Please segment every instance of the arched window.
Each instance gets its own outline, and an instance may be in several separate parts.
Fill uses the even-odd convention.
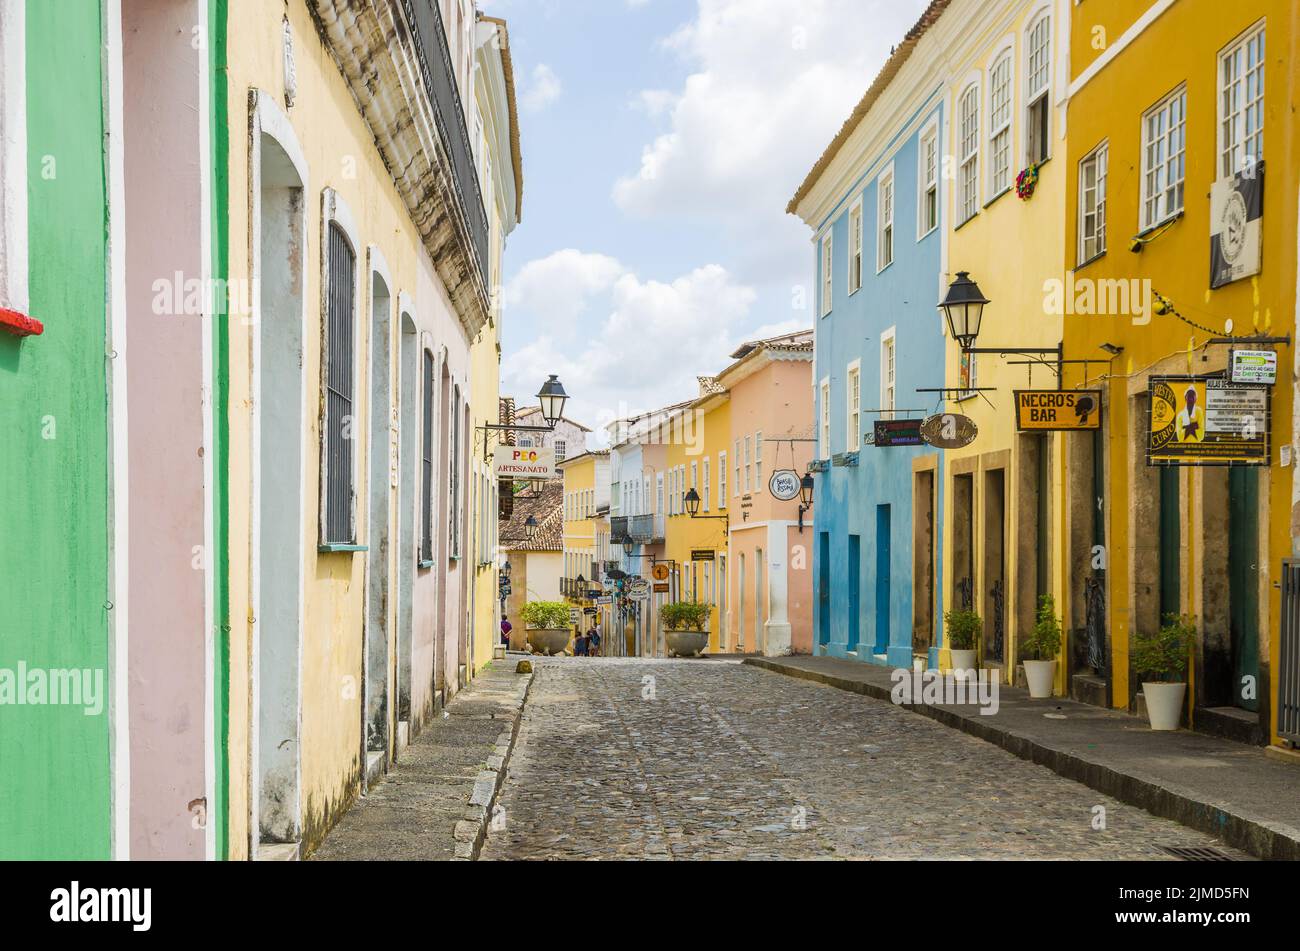
[[[1012,95],[1012,53],[1008,51],[996,60],[990,72],[989,89],[989,145],[990,200],[1008,189],[1011,183]]]
[[[1041,163],[1050,156],[1050,150],[1051,22],[1049,14],[1044,13],[1028,28],[1026,43],[1026,159],[1029,164]]]

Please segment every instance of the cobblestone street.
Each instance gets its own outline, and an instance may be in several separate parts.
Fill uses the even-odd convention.
[[[499,803],[502,810],[481,855],[485,859],[659,858],[664,859],[862,858],[897,859],[1169,859],[1159,846],[1212,846],[1241,858],[1211,838],[1111,799],[973,737],[878,700],[727,661],[662,661],[564,658],[535,660],[535,679]],[[1093,828],[1097,806],[1104,807],[1105,829]]]

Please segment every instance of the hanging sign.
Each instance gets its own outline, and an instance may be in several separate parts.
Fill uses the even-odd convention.
[[[879,448],[920,446],[926,443],[922,435],[923,419],[895,419],[893,420],[878,420],[874,422],[874,435],[873,444]]]
[[[1238,463],[1267,465],[1269,460],[1269,387],[1261,385],[1239,385],[1223,379],[1203,379],[1192,377],[1152,377],[1149,384],[1151,419],[1148,452],[1148,465],[1207,465]]]
[[[494,469],[496,477],[521,480],[530,479],[550,480],[556,478],[555,459],[555,450],[550,447],[525,447],[497,446],[494,453]]]
[[[1264,384],[1271,385],[1276,382],[1278,357],[1276,351],[1266,350],[1245,350],[1233,349],[1230,354],[1230,378],[1233,383],[1248,384]]]
[[[670,590],[670,584],[666,582],[654,583],[653,589],[655,593],[668,593]]]
[[[932,415],[922,423],[920,431],[925,442],[938,448],[949,449],[959,449],[971,444],[978,435],[978,429],[974,421],[965,415],[948,413]]]
[[[1019,390],[1014,392],[1016,407],[1017,428],[1021,431],[1092,431],[1101,429],[1101,390],[1062,391],[1052,390]]]
[[[637,601],[644,601],[649,597],[650,591],[650,583],[643,579],[637,579],[628,583],[627,590],[627,596],[631,599]]]
[[[711,562],[715,560],[715,552],[712,550],[691,550],[691,560],[694,562]]]
[[[769,481],[769,490],[773,498],[782,501],[790,501],[799,497],[801,476],[793,470],[783,469],[773,473]]]
[[[669,578],[670,572],[669,565],[660,563],[653,566],[652,571],[652,577],[657,581],[665,581]]]
[[[1242,171],[1214,182],[1210,194],[1210,250],[1211,254],[1210,287],[1217,288],[1237,280],[1260,273],[1261,261],[1264,163],[1260,161]]]

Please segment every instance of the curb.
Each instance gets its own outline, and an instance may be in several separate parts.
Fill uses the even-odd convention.
[[[943,708],[921,704],[901,704],[903,708],[1000,747],[1021,758],[1046,767],[1061,776],[1080,783],[1117,800],[1217,838],[1231,846],[1266,860],[1300,860],[1300,830],[1280,827],[1236,813],[1229,808],[1194,798],[1190,795],[1053,747],[1023,736],[996,729],[973,718]],[[746,658],[744,663],[772,672],[829,686],[893,704],[889,690],[874,684],[780,664],[761,658]]]
[[[519,692],[518,703],[514,706],[511,726],[500,733],[486,767],[477,774],[471,798],[462,818],[455,825],[453,835],[455,840],[453,861],[477,861],[487,837],[488,828],[498,796],[508,774],[508,765],[520,731],[523,710],[527,703],[533,686],[536,671],[526,675],[527,681]]]

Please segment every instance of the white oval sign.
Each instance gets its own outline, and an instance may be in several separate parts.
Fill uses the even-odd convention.
[[[778,470],[772,474],[769,484],[769,490],[773,497],[781,501],[790,501],[799,497],[801,479],[798,473],[792,470]]]

